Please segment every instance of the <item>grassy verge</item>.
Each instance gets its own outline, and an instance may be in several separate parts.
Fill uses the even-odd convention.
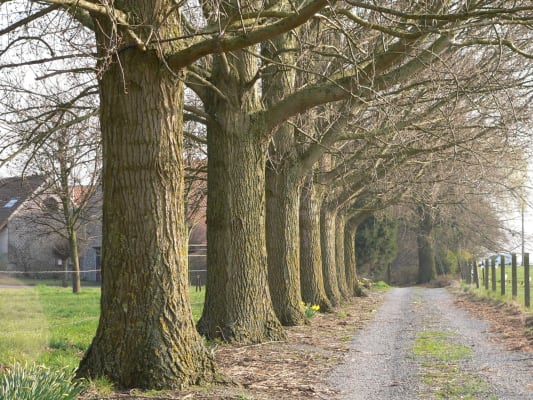
[[[30,287],[0,289],[0,323],[3,327],[0,331],[0,365],[10,365],[16,363],[36,362],[54,369],[59,368],[75,369],[90,343],[96,331],[99,315],[100,288],[88,287],[83,288],[81,293],[74,295],[69,288],[54,286],[39,285]],[[202,312],[205,290],[196,293],[193,287],[190,293],[194,320],[198,320]]]
[[[479,289],[472,285],[468,285],[463,282],[462,285],[462,289],[466,292],[472,293],[472,294],[481,299],[486,299],[494,301],[498,303],[507,303],[517,305],[521,309],[526,312],[531,312],[532,308],[525,307],[524,289],[522,287],[522,291],[518,290],[518,295],[515,299],[508,291],[505,295],[501,295],[499,287],[497,291],[487,290],[481,285]]]
[[[424,331],[417,334],[413,350],[414,354],[421,366],[420,378],[427,388],[421,396],[426,398],[449,399],[464,399],[471,400],[479,398],[498,399],[495,397],[485,397],[490,395],[490,386],[482,378],[464,370],[461,363],[468,360],[473,356],[470,348],[457,343],[455,336],[451,332],[433,331]]]
[[[510,266],[505,266],[505,272],[506,276],[505,283],[505,295],[501,295],[501,272],[500,267],[496,267],[496,291],[492,291],[492,275],[491,268],[488,268],[489,272],[489,289],[485,290],[482,278],[481,269],[478,269],[479,273],[479,278],[480,288],[476,289],[474,285],[471,285],[471,289],[477,294],[482,297],[486,297],[502,301],[513,301],[519,304],[526,310],[525,305],[525,291],[524,268],[523,266],[517,266],[517,296],[513,299],[512,292],[512,285],[511,276],[512,272]],[[533,273],[533,268],[530,269]]]

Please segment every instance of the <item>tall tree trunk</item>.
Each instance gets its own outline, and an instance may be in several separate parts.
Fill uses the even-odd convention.
[[[418,283],[428,283],[436,277],[436,271],[435,256],[430,236],[423,233],[417,233],[418,257],[418,261],[419,265],[418,272]]]
[[[346,277],[348,288],[352,294],[359,297],[364,295],[364,290],[359,284],[357,270],[357,259],[355,241],[356,234],[358,226],[365,219],[356,216],[350,218],[346,224],[345,227],[344,243],[345,259]]]
[[[417,235],[418,255],[418,283],[427,283],[436,277],[436,271],[435,256],[431,238],[433,227],[433,222],[431,214],[427,207],[419,206],[418,211],[420,219],[419,222]]]
[[[322,264],[324,283],[327,296],[333,306],[338,306],[342,300],[342,295],[339,290],[339,286],[337,276],[335,249],[336,209],[329,206],[327,202],[324,201],[321,208],[321,218],[320,223],[321,235]]]
[[[282,324],[286,326],[303,324],[306,320],[301,303],[300,278],[300,259],[299,248],[300,244],[299,231],[299,212],[300,178],[293,173],[290,168],[284,168],[279,172],[267,167],[266,193],[267,197],[267,214],[266,225],[269,274],[269,285],[275,311]]]
[[[70,252],[73,268],[72,287],[73,293],[79,293],[81,289],[80,268],[79,258],[78,243],[77,233],[74,227],[71,227],[69,234],[69,240]]]
[[[255,85],[250,85],[254,78],[257,66],[253,57],[245,51],[240,51],[224,57],[216,56],[212,80],[221,92],[229,95],[230,99],[221,99],[213,95],[205,102],[205,108],[211,117],[207,125],[208,139],[208,195],[207,216],[208,248],[207,255],[208,271],[204,309],[197,329],[208,338],[220,338],[224,340],[251,343],[284,338],[284,333],[273,309],[268,283],[265,225],[265,183],[266,143],[262,120],[252,116],[253,112],[261,109],[260,99]]]
[[[301,291],[303,302],[310,304],[318,304],[323,311],[331,311],[332,305],[327,296],[325,291],[322,267],[322,260],[320,238],[320,206],[322,202],[322,197],[319,193],[317,187],[313,182],[313,171],[307,176],[302,188],[302,192],[300,200],[300,214],[299,218],[300,236],[300,258]]]
[[[353,294],[348,288],[345,260],[344,238],[346,221],[344,213],[340,210],[336,213],[335,226],[335,260],[339,290],[339,291],[344,299],[350,298]]]
[[[269,151],[266,172],[266,226],[269,279],[269,285],[275,311],[282,324],[288,326],[303,324],[306,320],[303,308],[301,304],[299,253],[299,202],[301,178],[298,172],[298,157],[294,135],[294,129],[289,123],[284,123],[275,131]],[[293,50],[296,46],[296,37],[294,33],[288,33],[277,37],[262,45],[262,54],[266,59],[275,60],[262,73],[262,96],[264,104],[268,107],[285,97],[293,91],[296,73],[294,68],[288,68],[284,66],[294,64],[294,54]],[[291,7],[289,2],[282,1],[277,6],[285,5],[285,10],[290,11]]]
[[[170,72],[158,51],[139,51],[136,46],[129,46],[120,52],[120,62],[114,62],[104,71],[99,82],[101,107],[100,115],[103,145],[103,221],[101,314],[95,338],[80,364],[77,376],[94,377],[106,376],[119,387],[164,388],[177,388],[214,379],[215,366],[194,326],[188,294],[187,239],[184,211],[184,191],[182,149],[183,78]],[[107,32],[113,30],[103,18],[98,24],[105,31],[97,33],[99,49],[110,49]]]

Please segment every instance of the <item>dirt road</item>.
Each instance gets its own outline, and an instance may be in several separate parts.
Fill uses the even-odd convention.
[[[516,400],[533,399],[533,353],[507,351],[491,339],[497,333],[489,333],[487,322],[470,316],[463,310],[454,305],[452,296],[444,289],[406,288],[396,288],[389,291],[383,305],[378,311],[375,319],[360,330],[351,345],[345,363],[336,367],[330,380],[331,385],[340,389],[339,399],[363,400],[372,399],[487,399]]]

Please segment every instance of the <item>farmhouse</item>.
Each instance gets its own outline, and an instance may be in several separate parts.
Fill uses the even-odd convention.
[[[47,278],[59,276],[67,265],[68,255],[68,242],[64,234],[64,228],[61,224],[61,211],[59,199],[48,190],[49,184],[43,175],[20,177],[0,178],[0,269],[15,275],[23,273],[27,276]],[[100,196],[98,191],[91,202],[93,206],[89,207],[78,228],[80,263],[82,271],[82,279],[99,280],[101,236],[101,209],[99,200]],[[82,192],[83,188],[75,188],[74,194]]]

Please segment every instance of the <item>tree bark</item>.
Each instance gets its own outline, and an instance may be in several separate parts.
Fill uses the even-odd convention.
[[[346,221],[343,213],[341,210],[336,214],[335,223],[335,261],[337,274],[337,278],[339,287],[339,291],[344,299],[350,298],[354,294],[348,288],[345,260],[345,237],[344,239]]]
[[[336,209],[330,207],[326,201],[324,201],[321,208],[321,218],[320,223],[321,235],[322,265],[325,289],[329,300],[334,307],[338,306],[342,300],[342,295],[339,289],[337,274],[335,251]]]
[[[79,293],[81,290],[80,265],[79,260],[78,242],[77,233],[73,226],[69,233],[69,240],[70,252],[73,268],[72,287],[73,293]]]
[[[418,257],[418,283],[428,283],[436,277],[436,268],[434,251],[431,239],[431,235],[433,227],[433,222],[429,210],[423,206],[419,206],[418,210],[420,218],[417,235]]]
[[[276,314],[283,325],[290,326],[303,324],[306,320],[301,303],[300,278],[300,260],[299,213],[300,177],[293,174],[290,169],[283,169],[279,172],[267,167],[266,193],[267,197],[267,214],[266,225],[269,275],[269,285],[274,307]]]
[[[300,255],[301,291],[303,302],[310,304],[318,304],[323,312],[332,311],[332,305],[326,294],[322,269],[322,258],[320,238],[320,206],[322,201],[322,197],[313,181],[313,171],[307,176],[303,186],[300,201],[300,213],[299,217],[300,237]]]
[[[207,351],[194,326],[188,295],[187,240],[184,211],[184,193],[182,147],[183,79],[169,71],[157,50],[140,51],[136,46],[130,46],[119,52],[120,62],[112,62],[103,72],[99,82],[101,107],[100,114],[103,145],[103,211],[102,274],[101,315],[95,338],[80,364],[77,375],[92,378],[105,376],[119,387],[133,387],[163,389],[176,388],[213,380],[216,374],[214,361]],[[103,18],[98,21],[97,41],[101,53],[110,48],[108,32],[112,30],[107,20]]]
[[[265,183],[266,143],[263,120],[253,116],[253,112],[262,109],[256,85],[249,84],[254,78],[257,68],[255,60],[248,52],[240,51],[226,57],[216,56],[212,79],[220,91],[232,97],[223,100],[216,95],[209,96],[205,104],[206,111],[210,116],[207,126],[208,138],[208,196],[207,215],[208,249],[207,254],[208,272],[204,310],[197,329],[208,338],[221,338],[226,341],[250,343],[282,339],[284,335],[281,325],[274,312],[269,291],[265,231]]]
[[[436,268],[433,248],[430,237],[421,233],[417,234],[418,256],[419,267],[418,272],[418,283],[427,283],[434,279],[436,275]]]
[[[302,178],[299,174],[298,157],[294,135],[294,129],[289,123],[283,123],[274,133],[269,150],[266,171],[266,226],[268,271],[269,285],[275,312],[281,323],[286,326],[302,325],[306,320],[302,305],[300,286],[299,221],[299,197]],[[295,33],[281,35],[262,45],[262,54],[266,59],[275,60],[262,73],[262,96],[265,106],[269,107],[293,91],[295,80],[295,69],[284,66],[294,64],[294,54],[293,50],[296,46]],[[291,5],[284,1],[285,8],[290,11]]]
[[[345,258],[346,278],[349,291],[350,290],[351,294],[359,297],[364,295],[363,288],[359,284],[357,270],[357,260],[355,240],[357,229],[362,220],[360,217],[353,217],[348,220],[345,226],[344,244]]]

